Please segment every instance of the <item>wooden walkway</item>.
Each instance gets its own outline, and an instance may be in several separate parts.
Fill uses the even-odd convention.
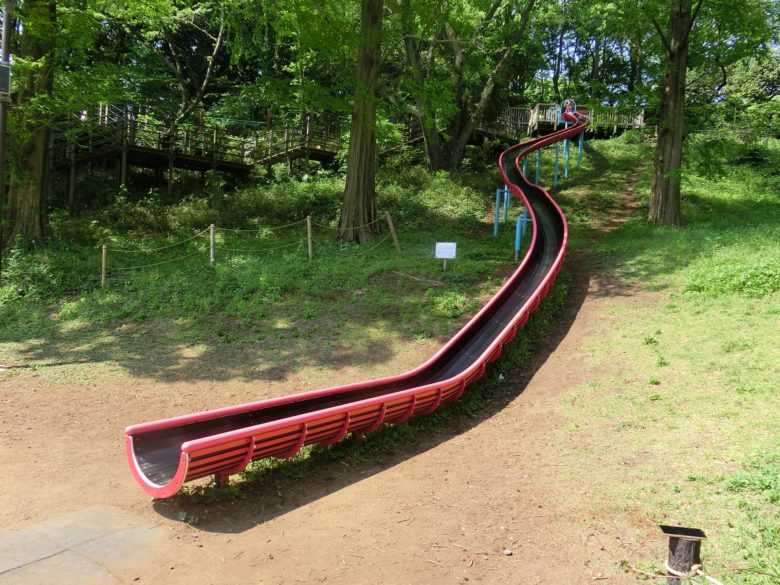
[[[287,123],[271,128],[250,128],[228,129],[214,124],[171,126],[147,116],[136,114],[131,107],[102,106],[89,111],[84,111],[54,128],[50,153],[52,168],[70,168],[72,172],[81,163],[102,159],[120,159],[121,182],[125,182],[128,164],[157,170],[179,168],[195,170],[217,170],[246,175],[256,164],[273,164],[289,158],[306,157],[321,160],[333,159],[341,144],[341,130],[339,125],[331,121],[321,121],[311,114],[298,123]]]
[[[625,111],[617,110],[604,106],[596,106],[591,109],[577,108],[581,112],[592,120],[587,131],[594,132],[603,131],[609,133],[616,134],[629,129],[641,128],[644,124],[644,110]],[[554,103],[541,103],[531,108],[524,108],[527,112],[527,132],[528,136],[543,135],[553,132],[560,126],[559,117],[559,105]]]
[[[116,160],[121,184],[126,182],[128,165],[169,172],[169,187],[172,183],[174,168],[204,171],[215,170],[247,175],[256,164],[270,165],[290,159],[303,158],[325,161],[332,160],[341,148],[342,120],[326,114],[308,114],[295,122],[274,123],[270,115],[265,124],[228,122],[224,125],[200,123],[173,127],[141,113],[133,106],[103,105],[73,116],[56,127],[51,134],[50,169],[69,169],[69,201],[73,202],[76,168],[83,163],[95,160]],[[518,140],[523,136],[550,133],[558,127],[558,104],[538,104],[533,107],[509,107],[495,122],[479,124],[475,134],[510,142]],[[615,132],[643,126],[644,112],[622,113],[600,106],[592,111],[591,128]],[[407,127],[407,141],[414,143],[423,139],[420,121],[416,120]]]

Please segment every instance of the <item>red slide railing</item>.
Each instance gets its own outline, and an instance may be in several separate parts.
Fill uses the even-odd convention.
[[[146,492],[156,498],[171,497],[187,481],[212,475],[221,481],[243,470],[252,461],[269,457],[286,458],[294,455],[306,444],[326,445],[339,441],[348,433],[364,433],[376,430],[384,423],[399,424],[416,415],[429,414],[444,402],[457,400],[469,384],[482,376],[488,363],[498,359],[505,344],[510,342],[551,287],[562,265],[568,238],[568,228],[561,209],[543,188],[528,181],[520,171],[520,159],[545,146],[575,136],[585,129],[589,120],[582,115],[566,113],[565,117],[572,125],[555,133],[519,144],[502,153],[499,159],[500,174],[513,195],[524,202],[532,219],[532,239],[525,257],[511,277],[481,310],[432,357],[415,369],[400,375],[297,394],[131,426],[125,429],[126,452],[133,475]]]

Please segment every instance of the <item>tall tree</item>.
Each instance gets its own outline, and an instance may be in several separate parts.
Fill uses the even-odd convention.
[[[661,95],[657,142],[654,159],[653,178],[648,220],[653,223],[668,226],[679,226],[681,222],[681,175],[686,113],[686,80],[689,67],[705,70],[714,68],[724,74],[730,65],[749,54],[762,50],[772,37],[772,3],[764,0],[669,0],[660,4],[668,11],[668,23],[665,33],[656,15],[650,18],[662,46],[664,77],[660,85]],[[726,81],[722,76],[708,99],[711,101]],[[697,21],[703,21],[707,24],[694,28]]]
[[[370,239],[375,227],[376,211],[375,195],[377,86],[381,56],[382,21],[384,0],[362,0],[360,40],[358,51],[357,70],[347,164],[347,176],[339,234],[340,240],[350,242],[364,242]]]
[[[15,146],[11,151],[13,164],[9,188],[7,217],[10,228],[6,243],[10,244],[18,238],[34,243],[42,242],[44,235],[46,205],[43,188],[49,132],[48,125],[47,97],[51,94],[53,88],[55,64],[54,60],[57,25],[57,12],[54,0],[26,0],[20,7],[19,13],[23,23],[18,43],[17,76],[17,98],[20,106],[13,122]]]
[[[668,226],[679,226],[681,222],[680,199],[682,154],[684,133],[685,85],[688,66],[689,42],[691,32],[705,0],[698,0],[694,3],[690,0],[672,0],[666,34],[654,16],[653,22],[664,48],[665,68],[660,111],[657,143],[654,158],[653,178],[649,212],[648,218],[650,222]]]

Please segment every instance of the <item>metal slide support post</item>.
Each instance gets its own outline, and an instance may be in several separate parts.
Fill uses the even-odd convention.
[[[519,260],[519,256],[521,249],[521,241],[523,225],[523,221],[521,217],[517,216],[516,220],[515,241],[515,262],[517,263]]]
[[[528,214],[527,208],[524,208],[521,221],[522,225],[521,226],[521,238],[524,235],[527,223],[531,222],[531,220]]]
[[[541,165],[541,149],[536,151],[536,158],[535,179],[535,183],[538,184],[540,183]]]
[[[569,174],[570,152],[570,140],[565,138],[564,143],[564,179],[568,178]],[[567,121],[565,124],[565,128],[568,129],[569,124]]]
[[[497,187],[496,192],[495,206],[494,217],[494,229],[493,234],[496,238],[499,234],[499,220],[501,197],[501,189]]]
[[[508,211],[510,203],[510,193],[509,189],[505,186],[503,190],[504,196],[504,204],[503,217],[503,221],[506,222],[508,218]]]
[[[527,174],[527,157],[523,157],[522,172],[522,173],[525,177]]]
[[[582,165],[583,154],[584,142],[584,132],[579,135],[578,149],[577,166],[578,169],[581,169]]]
[[[553,189],[557,189],[558,183],[559,168],[559,164],[560,152],[559,143],[555,143],[555,158],[554,162],[553,185]]]

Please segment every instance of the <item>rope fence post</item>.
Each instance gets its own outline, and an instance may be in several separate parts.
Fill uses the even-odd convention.
[[[689,572],[695,567],[701,568],[701,541],[707,537],[701,529],[675,526],[660,525],[662,532],[669,537],[668,550],[668,556],[665,566],[668,575],[667,580],[667,585],[682,585],[690,580]]]
[[[312,219],[311,215],[307,215],[306,221],[307,225],[307,232],[308,254],[308,258],[310,262],[313,258],[313,244],[312,223]]]
[[[494,225],[493,236],[498,238],[499,232],[499,222],[501,202],[501,189],[497,187],[496,192],[495,202],[494,217]]]
[[[215,263],[215,234],[216,230],[215,228],[215,224],[210,224],[209,229],[209,261],[212,267]]]
[[[105,287],[107,280],[108,258],[108,247],[105,243],[102,246],[102,255],[101,278],[101,287]]]
[[[392,219],[390,213],[386,210],[385,214],[388,225],[393,239],[394,245],[399,256],[401,252],[399,242],[397,236]]]

